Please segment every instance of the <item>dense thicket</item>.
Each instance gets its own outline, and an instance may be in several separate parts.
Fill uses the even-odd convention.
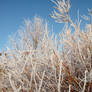
[[[15,34],[15,37],[10,39],[10,45],[5,52],[0,53],[0,92],[92,92],[92,25],[90,21],[89,24],[85,24],[83,31],[80,27],[81,20],[80,22],[79,18],[76,24],[71,19],[69,15],[70,3],[65,0],[57,0],[56,2],[52,1],[56,4],[56,7],[54,11],[51,15],[51,17],[55,19],[57,22],[61,23],[65,23],[64,29],[60,32],[59,36],[57,36],[53,33],[49,36],[48,25],[47,23],[43,23],[43,21],[41,18],[37,17],[34,18],[34,21],[26,20],[23,28]],[[89,13],[92,18],[92,11],[90,10],[89,9]],[[82,17],[88,19],[86,20],[91,20],[91,19],[85,16]]]

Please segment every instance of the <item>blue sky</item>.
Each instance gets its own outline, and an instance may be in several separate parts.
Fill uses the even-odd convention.
[[[52,12],[53,8],[53,3],[49,0],[0,0],[0,49],[4,48],[5,47],[8,40],[8,36],[13,34],[19,29],[22,24],[23,26],[24,20],[25,19],[29,18],[30,19],[34,18],[34,16],[38,16],[48,21],[49,24],[52,28],[52,24],[53,26],[54,32],[57,33],[60,31],[61,31],[62,25],[62,24],[55,23],[55,21],[54,20],[50,18],[49,14]],[[92,0],[71,0],[71,16],[73,20],[76,18],[77,11],[78,9],[80,10],[80,14],[83,15],[83,14],[87,14],[87,8],[92,8]]]

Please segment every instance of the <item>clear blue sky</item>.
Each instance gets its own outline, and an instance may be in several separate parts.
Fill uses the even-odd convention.
[[[27,18],[31,19],[36,15],[41,17],[48,21],[50,26],[53,25],[53,26],[55,33],[58,33],[62,27],[62,25],[60,24],[56,24],[54,20],[49,17],[49,14],[52,12],[53,8],[53,3],[49,0],[0,0],[0,49],[4,48],[8,40],[8,36],[13,34],[14,33],[19,29],[22,24],[23,26],[24,19],[28,19]],[[77,10],[78,8],[80,11],[81,16],[83,14],[87,14],[87,8],[92,8],[92,0],[71,0],[71,4],[72,6],[71,11],[71,15],[73,16],[70,16],[74,19],[76,18]]]

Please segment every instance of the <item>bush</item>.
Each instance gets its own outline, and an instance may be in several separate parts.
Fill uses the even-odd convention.
[[[25,27],[20,30],[15,36],[14,39],[10,39],[11,44],[10,46],[12,47],[8,48],[7,47],[7,51],[0,54],[0,92],[91,92],[92,90],[92,27],[91,29],[92,24],[86,24],[86,28],[82,31],[80,27],[80,21],[76,24],[72,21],[69,15],[70,3],[65,1],[66,0],[56,0],[58,1],[54,2],[57,6],[56,11],[58,10],[60,12],[53,12],[51,16],[52,17],[58,22],[61,23],[61,22],[65,23],[65,25],[62,31],[58,37],[53,33],[51,36],[48,31],[48,25],[47,23],[43,23],[43,20],[38,17],[34,17],[34,22],[29,20],[25,20]]]

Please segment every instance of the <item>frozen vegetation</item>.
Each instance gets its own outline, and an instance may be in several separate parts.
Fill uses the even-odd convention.
[[[26,20],[25,23],[24,27],[20,29],[21,30],[17,32],[11,40],[10,38],[10,44],[9,48],[7,45],[7,49],[6,52],[1,52],[0,55],[0,92],[92,92],[92,23],[91,19],[92,15],[92,10],[89,9],[88,14],[89,12],[90,17],[84,16],[82,17],[88,21],[89,21],[89,25],[85,23],[83,30],[80,28],[81,20],[78,18],[76,22],[73,22],[70,16],[69,15],[70,6],[70,2],[65,0],[55,0],[57,1],[52,1],[56,6],[54,10],[51,15],[51,17],[55,19],[57,22],[61,23],[65,23],[65,25],[61,32],[60,31],[59,36],[56,36],[53,32],[50,36],[50,31],[48,31],[48,25],[47,23],[43,23],[43,21],[41,18],[37,17],[34,18],[34,21]]]

